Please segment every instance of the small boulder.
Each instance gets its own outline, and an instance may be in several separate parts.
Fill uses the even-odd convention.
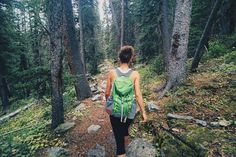
[[[59,125],[54,131],[57,133],[63,133],[67,131],[75,126],[75,123],[73,122],[66,122],[64,123]]]
[[[106,81],[103,81],[100,86],[103,90],[104,89],[106,88]]]
[[[83,103],[79,104],[75,109],[75,111],[80,111],[86,109],[86,105]]]
[[[205,126],[203,127],[207,126],[207,122],[202,120],[196,119],[195,118],[195,122],[200,125]]]
[[[152,101],[147,103],[147,108],[149,112],[158,111],[160,111],[161,110],[159,106],[158,106]]]
[[[100,97],[100,95],[98,94],[92,97],[92,101],[95,101],[99,99]]]
[[[89,126],[87,130],[89,134],[95,133],[102,127],[99,125],[92,125],[90,126]]]
[[[219,125],[220,127],[219,122],[210,122],[210,126],[215,127],[219,127]]]
[[[95,148],[89,150],[87,154],[88,157],[105,157],[106,155],[105,151],[105,147],[98,144],[97,144]]]
[[[75,107],[76,106],[80,105],[81,102],[77,100],[77,101],[74,102]]]
[[[48,153],[48,157],[59,157],[63,155],[64,156],[69,156],[70,154],[68,150],[60,147],[51,147],[53,148],[48,148],[47,153]]]
[[[130,143],[127,149],[127,154],[126,152],[127,157],[155,157],[156,155],[156,150],[155,148],[151,143],[144,139],[140,138],[136,139]]]
[[[98,89],[96,85],[97,84],[92,84],[90,85],[91,91],[92,93],[93,91],[93,93],[97,91]]]
[[[232,121],[228,121],[224,119],[223,120],[219,120],[219,125],[225,127],[226,127],[232,124]]]

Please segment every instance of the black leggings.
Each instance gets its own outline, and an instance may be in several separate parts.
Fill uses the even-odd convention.
[[[127,119],[125,123],[121,122],[120,119],[121,118],[110,116],[110,120],[113,131],[115,138],[117,149],[117,155],[120,155],[125,154],[125,148],[124,137],[129,135],[129,134],[128,130],[130,125],[133,121],[133,119]]]

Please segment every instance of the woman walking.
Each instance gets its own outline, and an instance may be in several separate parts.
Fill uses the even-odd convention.
[[[110,120],[112,128],[115,138],[117,149],[117,153],[116,151],[118,157],[125,157],[125,138],[127,138],[129,134],[128,131],[130,124],[132,123],[136,113],[136,104],[138,103],[141,113],[144,122],[147,122],[147,118],[144,107],[142,95],[140,89],[140,76],[138,72],[131,69],[129,67],[134,55],[134,50],[132,46],[123,46],[121,49],[119,54],[120,66],[110,71],[108,75],[106,88],[105,95],[107,103],[106,102],[107,107],[107,111],[110,115]]]

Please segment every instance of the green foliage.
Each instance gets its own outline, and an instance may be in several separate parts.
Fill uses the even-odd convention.
[[[212,40],[210,41],[209,42],[209,50],[208,57],[211,58],[215,58],[223,55],[227,53],[227,48],[223,43],[218,40]]]
[[[149,63],[151,66],[152,71],[159,75],[163,73],[165,69],[164,64],[164,60],[162,56],[163,55],[159,55],[159,56],[154,58],[149,61]]]
[[[229,53],[224,56],[225,62],[226,64],[230,64],[231,63],[235,65],[236,65],[236,51],[231,51],[233,52]]]
[[[42,102],[39,102],[31,100],[28,101],[24,100],[26,104],[27,103],[35,103],[35,105],[27,110],[21,113],[15,117],[10,119],[6,123],[1,124],[0,133],[0,152],[1,156],[9,157],[10,156],[16,156],[23,157],[21,156],[29,157],[34,156],[35,152],[36,152],[40,149],[54,146],[62,147],[67,145],[61,138],[59,138],[50,131],[49,124],[51,123],[49,117],[47,117],[51,115],[51,106],[48,106]],[[23,101],[20,102],[23,103]]]
[[[192,26],[193,27],[190,27],[189,41],[188,50],[188,57],[193,57],[198,43],[200,39],[202,32],[202,30],[200,28]]]
[[[159,52],[158,51],[161,43],[159,38],[160,34],[160,28],[159,24],[160,18],[160,1],[152,0],[147,3],[148,2],[144,0],[140,0],[136,2],[134,2],[134,8],[133,8],[135,16],[137,22],[137,26],[138,30],[136,36],[138,45],[136,46],[139,51],[139,52],[144,60],[147,60],[153,57],[153,56],[157,56]]]

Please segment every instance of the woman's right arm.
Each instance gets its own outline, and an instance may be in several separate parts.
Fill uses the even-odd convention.
[[[134,81],[135,95],[137,101],[140,108],[144,123],[145,122],[147,121],[147,118],[145,110],[142,96],[140,88],[140,76],[138,72],[136,72],[135,75],[136,76]]]
[[[112,72],[111,70],[108,74],[106,86],[105,95],[106,101],[107,99],[110,95],[111,91],[111,80],[112,76]]]

